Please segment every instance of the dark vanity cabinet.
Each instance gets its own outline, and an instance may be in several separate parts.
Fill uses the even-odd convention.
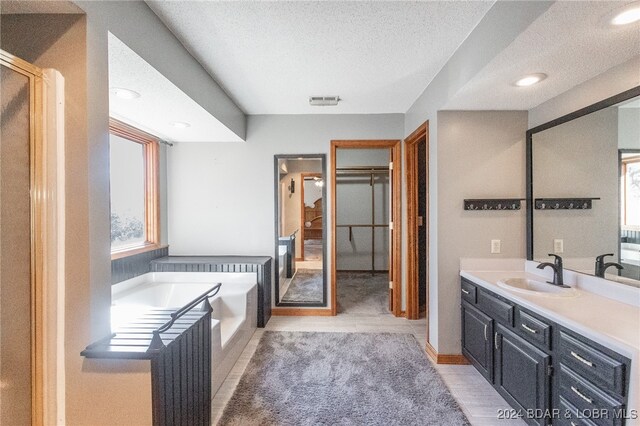
[[[510,405],[519,411],[532,410],[537,413],[538,420],[532,423],[543,425],[547,424],[547,413],[550,407],[550,360],[551,356],[502,326],[498,325],[494,337],[495,352],[494,356],[495,362],[494,386]]]
[[[600,425],[615,426],[624,424],[626,400],[629,382],[630,360],[557,324],[475,284],[463,278],[461,283],[462,341],[462,351],[464,355],[526,422],[533,425]]]
[[[468,305],[463,304],[462,309],[462,331],[463,353],[475,366],[482,375],[489,381],[493,381],[493,320],[489,317],[478,310]]]

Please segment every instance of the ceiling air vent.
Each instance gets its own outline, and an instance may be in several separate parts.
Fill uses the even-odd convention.
[[[312,106],[334,106],[339,104],[337,103],[341,100],[339,96],[309,96],[309,104]]]

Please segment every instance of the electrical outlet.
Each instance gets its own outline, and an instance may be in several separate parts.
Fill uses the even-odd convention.
[[[554,252],[555,254],[559,254],[563,253],[563,239],[554,239]]]
[[[491,240],[491,253],[493,254],[497,254],[501,253],[501,240]]]

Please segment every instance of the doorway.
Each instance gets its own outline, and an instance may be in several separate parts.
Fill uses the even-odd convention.
[[[407,304],[406,315],[408,319],[417,319],[428,316],[426,311],[428,307],[429,270],[428,259],[429,254],[428,237],[428,179],[429,167],[428,156],[429,144],[428,133],[429,129],[427,121],[414,131],[405,141],[405,178],[407,190],[407,223],[408,227],[407,236],[408,240],[407,257]]]
[[[331,313],[345,312],[339,298],[342,289],[345,304],[353,302],[354,306],[363,300],[370,299],[374,305],[372,313],[389,313],[401,317],[400,220],[400,140],[333,140],[331,144],[331,168],[332,242]]]

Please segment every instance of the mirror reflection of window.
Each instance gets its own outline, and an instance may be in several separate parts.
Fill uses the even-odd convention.
[[[636,227],[640,230],[640,154],[622,154],[621,177],[621,223],[623,226]]]

